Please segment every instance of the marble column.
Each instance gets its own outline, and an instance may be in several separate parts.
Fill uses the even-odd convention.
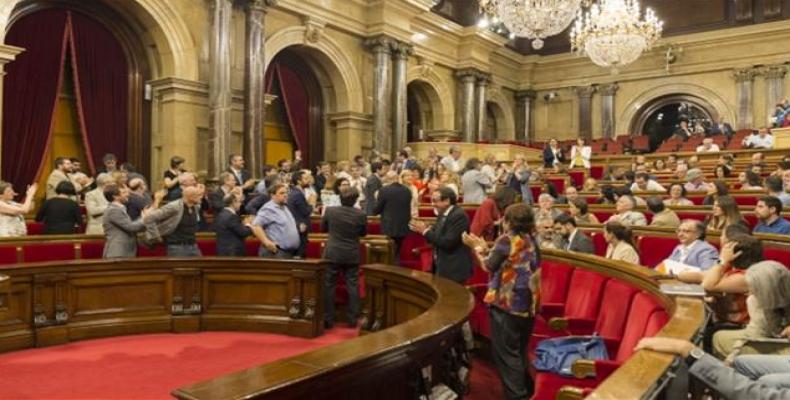
[[[378,36],[378,37],[367,39],[365,44],[373,52],[375,59],[375,63],[373,93],[373,148],[384,154],[392,154],[392,142],[391,131],[390,106],[392,99],[392,63],[391,56],[394,40],[386,36]]]
[[[476,123],[475,130],[475,136],[477,141],[485,141],[493,139],[488,137],[485,130],[486,130],[487,109],[486,104],[487,100],[486,95],[487,88],[491,80],[490,74],[479,73],[476,80],[475,103],[475,119]]]
[[[208,175],[210,179],[216,178],[225,169],[229,149],[231,134],[232,91],[231,86],[231,20],[233,4],[232,0],[210,0],[212,17],[210,40],[210,63],[209,102],[210,112],[209,119],[211,148]]]
[[[393,131],[393,152],[401,149],[406,146],[407,138],[407,66],[408,58],[413,52],[413,47],[407,43],[399,42],[393,45],[393,104],[394,102],[392,123]]]
[[[461,103],[460,107],[461,123],[461,136],[463,142],[475,142],[475,85],[478,75],[476,70],[472,69],[465,69],[456,72],[456,77],[461,81]]]
[[[614,104],[614,96],[619,87],[616,83],[599,85],[598,91],[601,95],[601,111],[602,133],[602,137],[606,139],[613,139],[615,136],[615,127]]]
[[[516,104],[515,119],[516,131],[515,140],[521,142],[531,142],[534,140],[532,126],[532,112],[533,104],[536,94],[535,90],[523,90],[515,93]]]
[[[763,71],[766,87],[766,107],[768,116],[773,116],[775,109],[775,105],[784,98],[783,81],[788,69],[787,65],[775,65],[766,67]]]
[[[753,86],[754,78],[759,72],[754,68],[747,68],[745,69],[738,69],[733,72],[733,77],[736,83],[736,100],[737,114],[736,129],[752,128],[754,126],[753,115]]]
[[[264,129],[265,113],[265,56],[264,52],[265,30],[265,18],[267,7],[274,6],[278,0],[249,0],[246,5],[245,44],[246,57],[245,62],[244,92],[245,98],[244,117],[243,153],[247,168],[256,179],[261,177],[261,167],[264,163],[265,151]]]
[[[3,104],[2,102],[3,98],[3,83],[5,74],[4,70],[6,64],[14,60],[16,56],[23,52],[23,48],[7,45],[0,44],[0,148],[2,148],[2,122],[3,114],[2,116]],[[0,167],[2,164],[1,159],[0,161]]]
[[[573,88],[578,98],[578,136],[587,140],[588,142],[592,140],[592,96],[596,89],[596,87],[591,85],[592,86],[578,86]]]

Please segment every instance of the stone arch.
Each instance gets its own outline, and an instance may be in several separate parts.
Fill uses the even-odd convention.
[[[722,116],[732,123],[736,120],[736,113],[727,103],[721,95],[713,90],[703,86],[689,83],[672,83],[655,87],[644,92],[640,95],[628,102],[618,120],[619,126],[627,126],[629,130],[633,128],[639,118],[645,107],[654,101],[654,100],[674,95],[686,95],[699,98],[705,101],[713,108],[712,112],[719,116]],[[629,134],[637,133],[629,131]]]
[[[316,70],[320,78],[321,74],[331,82],[331,91],[333,95],[325,99],[330,107],[331,112],[351,111],[360,113],[364,112],[363,100],[364,96],[359,74],[355,66],[347,57],[340,46],[330,38],[303,26],[293,26],[281,30],[266,39],[265,50],[265,63],[267,67],[277,54],[285,48],[296,47],[301,51]]]
[[[125,18],[133,30],[142,37],[148,36],[156,48],[155,52],[149,54],[153,78],[170,77],[177,77],[190,80],[198,80],[198,59],[195,46],[186,24],[168,0],[130,0],[126,1],[101,1],[102,5],[110,8]],[[38,4],[49,5],[65,4],[80,5],[80,2],[65,0],[6,0],[0,8],[0,42],[4,37],[7,29],[13,20],[23,13],[24,8]]]
[[[411,84],[414,82],[420,82],[424,93],[429,100],[433,117],[433,130],[452,130],[454,126],[454,111],[452,102],[453,96],[448,87],[437,73],[432,68],[421,65],[410,67],[407,73],[407,84]]]
[[[489,90],[487,97],[487,102],[493,113],[498,130],[496,138],[492,138],[490,139],[509,140],[515,138],[515,125],[514,112],[509,101],[503,95],[501,91],[497,89]]]

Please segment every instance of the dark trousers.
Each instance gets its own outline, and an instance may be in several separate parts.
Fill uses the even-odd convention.
[[[324,286],[325,306],[324,321],[328,324],[333,324],[335,320],[335,297],[337,278],[339,271],[343,274],[348,295],[348,299],[347,312],[349,325],[355,326],[359,313],[360,304],[358,280],[359,276],[359,264],[341,264],[331,263],[325,272]]]
[[[526,352],[528,341],[533,329],[534,319],[516,316],[502,310],[497,307],[491,306],[489,310],[493,359],[499,373],[506,399],[527,399],[533,394],[534,384],[527,372],[527,357]]]
[[[277,252],[273,253],[264,247],[262,245],[259,249],[259,257],[265,258],[286,259],[293,259],[296,255],[296,251],[287,251],[277,248]]]
[[[308,240],[308,234],[309,233],[305,232],[304,233],[300,233],[300,243],[299,247],[296,252],[297,256],[301,257],[302,258],[306,258],[306,252]]]
[[[391,238],[394,242],[395,246],[394,253],[394,265],[400,266],[400,253],[401,249],[404,239],[404,237],[391,237]]]

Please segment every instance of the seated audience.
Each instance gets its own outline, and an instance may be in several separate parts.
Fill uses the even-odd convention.
[[[707,229],[714,231],[723,231],[727,227],[734,224],[741,225],[744,227],[748,226],[742,216],[739,209],[738,205],[731,196],[719,196],[714,202],[710,216],[707,221]]]
[[[685,186],[679,183],[675,183],[670,186],[669,197],[663,201],[666,206],[693,206],[694,204],[692,201],[686,198],[686,191]]]
[[[592,213],[588,211],[588,205],[587,201],[583,198],[578,197],[569,203],[569,213],[575,220],[577,224],[584,224],[588,225],[595,224],[600,224],[600,223],[596,216]]]
[[[561,214],[554,219],[554,229],[555,235],[559,235],[560,249],[570,251],[590,254],[594,254],[595,251],[593,242],[591,238],[577,228],[575,219],[567,214]]]
[[[568,204],[572,201],[578,198],[578,190],[573,186],[570,185],[565,188],[564,195],[557,197],[557,204]]]
[[[584,184],[582,188],[582,191],[589,192],[593,192],[598,191],[598,182],[595,178],[589,177],[584,181]]]
[[[25,221],[25,214],[29,213],[35,207],[34,202],[34,197],[38,187],[36,183],[28,186],[25,195],[23,203],[19,203],[13,200],[18,195],[13,189],[12,183],[0,181],[0,237],[14,237],[27,235],[27,227]]]
[[[301,244],[299,233],[295,218],[287,206],[288,188],[285,184],[279,183],[269,187],[269,194],[272,199],[261,207],[252,223],[252,232],[261,243],[259,257],[287,259],[295,257]]]
[[[504,186],[500,186],[496,191],[482,202],[475,213],[470,226],[470,233],[489,241],[495,240],[500,235],[500,222],[505,209],[515,202],[516,192],[511,188]]]
[[[712,138],[705,138],[703,141],[702,145],[701,145],[696,148],[696,152],[698,153],[713,152],[717,152],[721,151],[718,145],[714,143]]]
[[[770,176],[765,181],[765,187],[768,195],[778,198],[782,203],[783,206],[787,206],[790,205],[790,196],[784,189],[783,185],[782,178],[777,176]]]
[[[105,238],[103,253],[103,258],[113,258],[136,257],[138,248],[137,239],[137,234],[146,230],[146,226],[144,220],[149,211],[144,209],[141,213],[142,218],[131,219],[127,213],[125,207],[128,197],[128,189],[120,187],[114,184],[109,184],[104,186],[103,192],[109,203],[102,217],[103,231]],[[165,194],[163,190],[161,197]]]
[[[335,321],[335,307],[334,303],[337,275],[342,272],[348,295],[347,313],[349,326],[355,327],[359,312],[360,303],[358,282],[359,278],[359,266],[362,261],[359,248],[359,242],[361,237],[366,235],[366,214],[354,207],[358,200],[359,193],[354,187],[340,194],[341,207],[330,208],[323,216],[321,222],[322,231],[328,232],[328,240],[322,257],[331,262],[325,272],[324,281],[324,300],[325,304],[324,317],[324,324],[326,328],[331,328]]]
[[[766,127],[761,127],[757,134],[753,134],[743,139],[742,144],[743,146],[748,148],[763,149],[773,149],[774,145],[774,138],[770,131],[770,129]]]
[[[674,228],[680,226],[680,220],[676,213],[673,210],[666,208],[665,203],[659,198],[655,196],[651,196],[646,201],[648,209],[653,213],[652,222],[651,220],[650,226],[663,227],[669,227]]]
[[[244,257],[246,254],[245,239],[252,234],[252,228],[251,224],[253,216],[249,215],[242,220],[238,213],[242,204],[242,197],[238,197],[233,193],[223,199],[226,206],[216,216],[212,225],[216,236],[216,256],[231,256]]]
[[[742,184],[740,188],[742,190],[764,190],[762,183],[762,179],[759,174],[750,170],[739,174],[739,180]]]
[[[614,187],[610,185],[605,185],[600,188],[600,197],[594,202],[597,204],[616,204],[617,200]]]
[[[755,214],[760,221],[754,229],[754,233],[766,233],[786,235],[790,234],[790,222],[785,219],[781,214],[783,207],[781,201],[775,197],[771,196],[765,196],[760,199],[755,207]]]
[[[749,322],[744,329],[734,330],[720,330],[713,335],[713,345],[714,353],[719,357],[731,363],[736,356],[743,354],[790,354],[790,347],[780,343],[761,343],[757,346],[748,344],[748,340],[764,338],[790,337],[790,271],[783,265],[775,261],[762,261],[747,268],[745,278],[740,284],[746,284],[740,287],[750,294],[747,299],[747,307],[750,318]]]
[[[729,195],[729,190],[728,186],[725,181],[718,180],[709,184],[708,187],[705,198],[703,200],[703,205],[711,205],[715,202],[717,198]]]
[[[632,192],[651,191],[666,192],[666,188],[665,188],[657,182],[649,177],[647,173],[642,172],[635,175],[635,180],[630,188]]]
[[[714,178],[718,180],[723,180],[730,177],[731,173],[731,170],[725,166],[721,165],[719,165],[715,167],[714,172]]]
[[[675,248],[668,258],[670,260],[698,268],[704,271],[708,269],[717,262],[719,254],[715,247],[705,241],[705,226],[701,221],[693,220],[683,220],[677,230],[677,237],[680,243]]]
[[[473,157],[467,160],[465,170],[461,177],[464,204],[478,204],[482,203],[486,196],[486,191],[494,184],[486,175],[481,172],[479,159]]]
[[[790,369],[786,368],[790,358],[781,356],[774,356],[780,358],[770,358],[768,362],[759,359],[755,362],[740,361],[743,357],[735,358],[734,369],[710,355],[700,351],[696,356],[691,352],[698,349],[690,342],[679,339],[660,337],[650,337],[641,339],[636,348],[637,350],[646,349],[679,356],[684,360],[690,374],[724,398],[729,399],[782,399],[790,397],[790,389],[783,386],[774,386],[774,381],[786,382]],[[769,375],[770,379],[765,381],[759,377],[763,374]],[[746,370],[737,370],[739,363]],[[756,373],[751,371],[761,371]]]
[[[576,144],[572,146],[571,151],[571,158],[569,168],[584,168],[589,169],[591,165],[590,160],[592,153],[591,147],[586,145],[584,138],[578,138]]]
[[[77,228],[83,223],[82,217],[78,203],[73,199],[77,197],[74,185],[68,180],[62,180],[57,185],[55,189],[55,196],[46,200],[37,214],[35,220],[44,223],[43,234],[73,234],[77,232]]]
[[[547,217],[543,217],[536,220],[537,243],[539,244],[539,248],[546,248],[559,249],[559,244],[557,239],[555,236],[553,219]]]
[[[640,212],[634,211],[634,209],[637,205],[636,201],[633,196],[625,195],[618,198],[616,205],[616,209],[617,213],[611,216],[606,222],[618,222],[626,226],[630,226],[634,225],[639,226],[646,226],[647,222],[646,217]]]
[[[537,219],[548,218],[552,220],[559,215],[563,213],[560,209],[554,208],[554,204],[555,200],[550,194],[544,193],[539,196],[538,201],[538,207],[534,209],[533,213],[534,213]]]
[[[665,161],[661,159],[658,159],[653,162],[653,168],[649,171],[652,173],[672,173],[671,169],[667,167],[667,165]]]
[[[686,183],[684,186],[687,192],[703,191],[708,191],[708,185],[705,181],[704,175],[700,169],[695,168],[688,170],[685,177]]]
[[[639,265],[640,259],[630,229],[624,225],[618,222],[607,222],[604,226],[604,237],[607,243],[607,248],[605,257],[608,259],[617,260]]]

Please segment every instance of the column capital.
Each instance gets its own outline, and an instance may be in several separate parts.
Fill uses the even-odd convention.
[[[763,76],[767,79],[779,79],[784,78],[788,70],[788,66],[783,64],[778,65],[772,65],[764,67],[761,72]]]
[[[573,90],[576,95],[581,98],[590,98],[596,90],[596,88],[593,84],[588,86],[577,86],[573,87]]]
[[[20,47],[12,46],[8,45],[0,44],[0,66],[12,61],[15,60],[16,56],[20,54],[26,50]]]
[[[599,93],[603,96],[611,96],[615,94],[619,89],[619,85],[617,83],[613,83],[611,84],[607,84],[599,85],[597,89]]]
[[[759,75],[760,71],[756,68],[750,67],[749,68],[737,69],[733,70],[732,76],[736,82],[740,83],[753,81],[755,76]]]
[[[536,91],[531,89],[527,89],[529,90],[523,90],[515,92],[514,95],[515,99],[520,102],[524,102],[529,99],[530,100],[534,100],[536,96]]]
[[[389,36],[383,35],[372,37],[365,39],[364,46],[370,50],[375,53],[382,53],[391,54],[394,46],[397,41]]]
[[[246,9],[249,11],[258,11],[267,12],[268,8],[276,6],[279,0],[246,0]]]
[[[412,45],[408,43],[400,41],[394,41],[392,45],[393,58],[403,60],[408,59],[408,57],[414,54],[414,49]]]
[[[454,74],[456,78],[457,78],[464,82],[475,82],[477,79],[479,71],[473,68],[464,68],[466,69],[456,70]]]

